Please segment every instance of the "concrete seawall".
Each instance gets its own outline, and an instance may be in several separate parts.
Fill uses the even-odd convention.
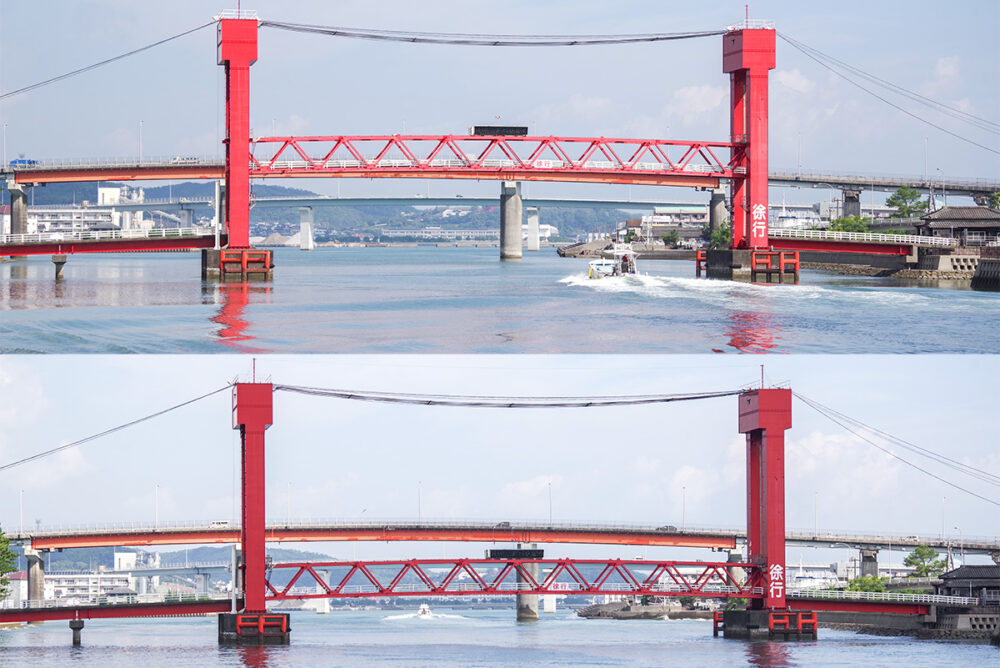
[[[971,285],[973,289],[978,290],[996,291],[1000,290],[1000,259],[994,258],[982,258],[977,266],[975,274],[972,279]]]

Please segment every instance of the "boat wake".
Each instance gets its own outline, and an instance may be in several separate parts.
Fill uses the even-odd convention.
[[[642,274],[604,277],[599,279],[589,279],[586,274],[574,274],[560,279],[559,283],[572,287],[585,288],[601,293],[628,294],[655,299],[691,299],[726,306],[764,301],[790,305],[818,301],[826,303],[844,302],[856,306],[857,302],[866,302],[872,305],[910,306],[921,308],[931,307],[943,298],[955,296],[929,292],[919,292],[905,289],[893,290],[864,287],[831,287],[820,285],[755,284],[729,281]]]
[[[414,619],[426,620],[455,619],[467,619],[465,616],[452,614],[432,613],[409,613],[405,614],[391,615],[385,617],[383,621],[392,621]]]

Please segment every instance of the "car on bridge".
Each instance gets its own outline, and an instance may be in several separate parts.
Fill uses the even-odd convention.
[[[32,159],[22,158],[13,159],[9,163],[9,167],[14,168],[33,167],[38,165],[38,161]]]

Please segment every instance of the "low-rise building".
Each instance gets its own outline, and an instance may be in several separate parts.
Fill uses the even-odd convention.
[[[958,238],[962,246],[983,246],[1000,244],[1000,211],[986,207],[976,206],[951,206],[942,208],[922,217],[920,222],[915,225],[917,235]]]

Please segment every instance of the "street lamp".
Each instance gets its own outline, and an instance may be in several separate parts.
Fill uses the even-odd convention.
[[[552,522],[552,484],[550,480],[548,483],[548,489],[549,511],[549,524],[551,528]]]
[[[962,530],[957,525],[953,528],[959,532],[960,547],[960,551],[962,556],[962,563],[964,566],[965,562],[964,539],[963,540]]]
[[[945,186],[945,178],[944,171],[939,167],[935,169],[940,173],[940,180],[942,192],[943,202],[943,206],[947,208],[947,194]]]

